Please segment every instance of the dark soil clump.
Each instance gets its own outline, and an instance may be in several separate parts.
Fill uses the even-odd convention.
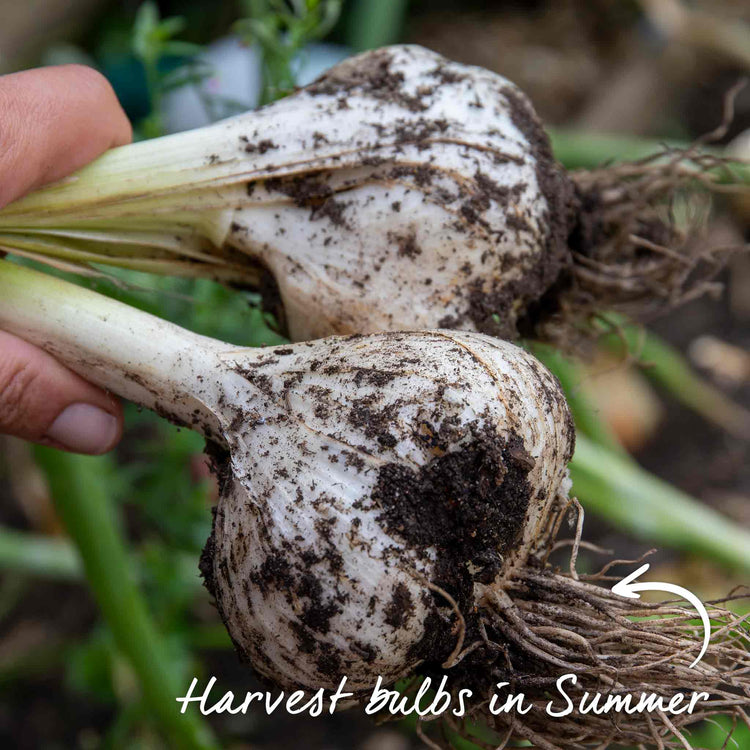
[[[526,477],[530,464],[513,457],[523,445],[517,436],[504,444],[497,436],[482,435],[461,448],[438,457],[416,472],[400,464],[390,463],[381,468],[373,496],[383,509],[382,519],[389,531],[420,547],[435,546],[463,561],[488,550],[504,551],[514,545],[523,526],[529,501],[530,490]]]
[[[540,309],[536,304],[572,264],[568,239],[574,225],[579,205],[573,182],[554,158],[549,139],[542,124],[524,95],[508,86],[501,92],[509,105],[511,120],[531,146],[536,162],[537,181],[547,203],[543,224],[547,227],[545,250],[536,266],[530,269],[516,282],[489,291],[476,281],[469,290],[469,317],[479,331],[506,338],[517,338],[520,324],[526,329],[535,327],[529,324],[528,315],[515,317],[519,299],[523,301],[520,309]],[[512,189],[495,185],[485,174],[479,173],[474,178],[480,191],[474,199],[475,203],[492,200],[502,204],[514,200],[528,186],[519,184]],[[516,231],[524,231],[528,228],[524,219],[509,217],[508,226]],[[473,205],[464,209],[464,214],[473,212]]]
[[[368,64],[364,66],[362,58],[355,58],[338,65],[305,89],[312,95],[344,96],[355,89],[376,99],[397,104],[411,112],[420,112],[429,108],[419,96],[412,96],[405,93],[403,89],[405,78],[401,71],[391,71],[392,54],[388,49],[382,49],[368,54],[366,59]]]
[[[502,554],[515,545],[523,528],[531,495],[527,475],[533,464],[518,436],[512,434],[505,442],[488,428],[476,428],[470,441],[459,449],[439,455],[417,472],[393,462],[381,468],[372,498],[384,509],[380,519],[390,533],[419,548],[434,547],[438,553],[434,583],[450,594],[456,601],[466,623],[467,636],[478,637],[473,592],[474,581],[492,581],[502,567]],[[413,651],[414,655],[425,660],[427,669],[442,662],[455,646],[456,638],[451,617],[442,614],[448,602],[438,594],[425,591],[437,608],[425,623],[425,636]],[[408,612],[407,604],[399,601],[395,590],[387,613],[395,620]],[[471,562],[476,572],[470,572],[466,562]]]

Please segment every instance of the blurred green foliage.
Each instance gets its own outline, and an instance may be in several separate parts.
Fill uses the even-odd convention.
[[[135,18],[132,33],[132,50],[136,58],[142,65],[145,73],[151,112],[139,123],[139,135],[144,138],[156,137],[165,133],[162,118],[162,100],[164,95],[170,91],[189,85],[199,84],[211,75],[211,68],[198,57],[203,47],[192,43],[175,39],[186,27],[185,19],[181,17],[160,18],[158,7],[152,0],[146,0],[139,8]]]
[[[263,82],[260,105],[266,104],[291,93],[296,85],[295,63],[307,45],[326,36],[335,25],[341,12],[342,0],[249,0],[244,0],[243,5],[245,17],[236,22],[234,29],[249,44],[256,43],[262,52]]]

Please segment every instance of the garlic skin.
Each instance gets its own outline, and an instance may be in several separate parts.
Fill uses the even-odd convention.
[[[572,454],[574,435],[567,406],[556,380],[531,356],[514,345],[481,335],[433,331],[347,337],[267,350],[248,367],[243,354],[222,355],[223,362],[241,373],[258,392],[249,407],[237,405],[233,425],[224,427],[233,468],[222,488],[212,535],[201,566],[236,647],[262,675],[283,688],[335,688],[344,674],[353,692],[371,690],[380,674],[388,684],[413,672],[420,662],[444,660],[457,641],[452,607],[427,587],[428,582],[449,590],[469,617],[473,600],[473,575],[479,581],[483,563],[467,560],[500,553],[490,577],[507,575],[543,539],[551,505],[567,491],[567,464]],[[481,481],[492,484],[486,503],[508,502],[510,508],[487,507],[487,524],[507,524],[499,532],[506,547],[467,549],[457,536],[450,551],[440,547],[464,513],[473,520],[471,507],[450,509],[457,471],[472,470],[478,458],[487,475],[468,479],[466,500],[480,505]],[[423,517],[402,518],[392,503],[423,502],[406,488],[427,467],[436,467],[435,509],[422,505]],[[513,445],[518,462],[517,487],[504,473],[515,459],[505,453],[497,466],[483,460],[495,447]],[[416,493],[429,492],[429,482],[416,481]],[[510,506],[517,492],[523,503]]]
[[[288,332],[294,341],[335,334],[446,327],[480,331],[515,339],[529,311],[572,263],[567,241],[571,226],[572,182],[553,158],[546,134],[528,99],[513,83],[490,71],[455,63],[418,46],[393,46],[345,60],[308,87],[266,107],[203,128],[113,150],[72,177],[31,194],[0,211],[0,244],[35,257],[54,256],[68,263],[108,262],[142,270],[204,276],[257,287],[266,270],[275,278]]]

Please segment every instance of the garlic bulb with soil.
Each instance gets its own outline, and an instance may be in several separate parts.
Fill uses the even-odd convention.
[[[567,464],[573,453],[574,431],[566,403],[556,380],[529,354],[511,344],[480,335],[440,331],[343,337],[269,349],[241,349],[196,335],[95,294],[0,261],[0,327],[45,348],[88,379],[202,432],[213,442],[221,489],[213,530],[201,567],[235,644],[259,673],[281,687],[334,688],[345,674],[351,691],[371,690],[380,674],[389,683],[411,674],[422,662],[441,663],[461,639],[457,618],[470,621],[475,608],[475,586],[506,576],[549,537],[551,510],[568,491]]]
[[[554,160],[546,134],[528,99],[514,84],[493,72],[452,62],[422,47],[397,45],[343,61],[310,86],[264,108],[193,131],[115,149],[70,178],[24,198],[0,211],[0,246],[35,256],[51,256],[70,263],[107,262],[143,270],[205,276],[267,290],[269,274],[277,290],[290,338],[298,341],[333,334],[444,327],[478,330],[508,338],[540,330],[549,319],[574,317],[573,310],[608,307],[616,303],[653,301],[655,286],[668,290],[672,302],[691,262],[674,251],[660,252],[656,245],[672,244],[672,231],[653,216],[653,182],[618,185],[619,173],[582,174],[574,181]],[[659,190],[675,181],[659,173]]]
[[[679,726],[703,718],[732,712],[743,721],[750,694],[750,659],[742,617],[710,604],[715,629],[703,661],[693,664],[703,638],[695,632],[694,611],[623,598],[603,587],[553,569],[546,561],[569,509],[567,468],[575,438],[568,409],[557,382],[528,352],[481,334],[438,331],[351,336],[258,350],[244,349],[196,335],[96,294],[0,260],[0,327],[43,347],[85,377],[206,435],[220,480],[220,500],[200,567],[239,653],[276,687],[312,690],[336,687],[343,675],[356,698],[366,698],[381,676],[386,683],[418,674],[448,676],[448,691],[472,690],[471,716],[500,733],[487,744],[472,735],[479,747],[498,747],[504,737],[525,738],[541,748],[583,750],[595,743],[644,744],[655,738],[685,740]],[[577,709],[565,718],[550,718],[543,709],[558,678],[568,672],[578,679],[565,693],[577,702],[594,690],[620,698],[647,691],[666,696],[692,689],[709,695],[696,714],[610,716]],[[525,693],[538,709],[527,714],[487,712],[488,699],[501,681]]]

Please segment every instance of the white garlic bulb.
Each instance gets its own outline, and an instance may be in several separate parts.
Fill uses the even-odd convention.
[[[451,62],[423,47],[390,47],[344,61],[309,87],[253,114],[253,133],[245,134],[257,170],[265,169],[272,178],[250,183],[251,205],[235,210],[226,243],[251,255],[271,270],[279,289],[291,337],[298,341],[343,332],[363,333],[408,328],[446,327],[481,330],[515,337],[518,319],[553,283],[569,260],[568,240],[572,183],[552,157],[548,139],[528,99],[514,84],[495,73]],[[237,121],[225,124],[236,134]]]
[[[419,662],[444,660],[456,642],[451,606],[428,588],[428,582],[448,590],[468,618],[474,604],[473,581],[487,582],[508,571],[540,541],[572,454],[573,430],[558,383],[528,354],[514,345],[481,335],[433,331],[331,339],[271,350],[249,361],[246,353],[223,356],[222,361],[246,377],[253,397],[235,403],[232,429],[224,428],[233,467],[224,486],[203,568],[233,640],[257,670],[282,687],[334,688],[346,674],[350,690],[371,690],[378,674],[389,682],[412,673]]]
[[[441,663],[456,644],[456,606],[469,623],[475,608],[475,589],[508,575],[547,537],[551,506],[568,491],[566,466],[573,452],[574,430],[559,383],[530,354],[512,344],[478,334],[441,331],[388,333],[335,338],[266,349],[241,349],[194,334],[103,297],[0,260],[0,327],[47,349],[89,379],[202,432],[219,445],[215,452],[221,481],[219,506],[201,567],[235,644],[260,673],[281,687],[334,688],[345,674],[354,692],[373,688],[378,675],[390,682],[409,674],[421,663]]]
[[[38,191],[0,211],[0,242],[26,254],[58,256],[69,262],[107,261],[145,270],[203,275],[257,286],[265,269],[275,278],[291,339],[304,340],[332,334],[445,327],[484,331],[513,339],[542,297],[572,262],[567,244],[574,204],[572,181],[553,159],[546,134],[528,99],[514,84],[493,72],[452,62],[418,46],[395,46],[366,53],[335,66],[317,82],[269,106],[200,129],[116,149],[65,182]]]

